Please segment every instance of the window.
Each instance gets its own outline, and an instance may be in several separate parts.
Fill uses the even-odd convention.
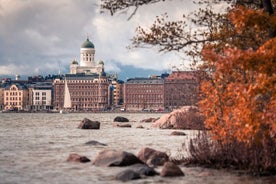
[[[42,92],[42,96],[46,96],[46,92]]]

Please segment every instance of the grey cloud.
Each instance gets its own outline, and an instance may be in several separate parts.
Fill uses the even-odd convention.
[[[170,7],[174,16],[191,5],[183,2],[191,2],[181,0],[169,1],[155,6],[154,11],[152,11],[152,7],[141,7],[134,17],[129,21],[126,20],[128,16],[120,14],[113,17],[107,14],[99,14],[99,1],[91,0],[84,0],[80,1],[72,0],[44,1],[46,0],[20,0],[6,1],[0,0],[0,75],[17,73],[23,75],[46,74],[52,74],[56,73],[60,70],[64,73],[68,72],[71,60],[75,58],[79,61],[79,51],[81,43],[86,39],[86,33],[88,33],[96,48],[96,60],[104,60],[108,71],[118,72],[122,71],[118,67],[125,65],[141,68],[162,70],[168,66],[167,62],[178,60],[174,56],[158,54],[155,50],[151,51],[145,51],[141,49],[132,52],[127,50],[126,48],[135,32],[135,28],[139,25],[150,25],[153,21],[156,15],[163,13]],[[111,62],[116,59],[116,62]]]

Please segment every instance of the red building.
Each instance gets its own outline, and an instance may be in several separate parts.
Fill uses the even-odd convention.
[[[64,79],[54,79],[54,108],[58,110],[62,110],[64,106],[65,84],[65,80],[66,80],[70,95],[71,105],[70,110],[75,111],[87,111],[102,110],[106,109],[109,105],[109,82],[105,76],[100,76],[96,74],[87,75],[83,74],[66,74]]]
[[[131,111],[131,110],[135,111],[140,110],[156,110],[163,109],[164,107],[164,80],[159,78],[134,78],[126,81],[124,85],[124,106],[127,111]]]
[[[197,73],[194,71],[173,71],[169,76],[164,79],[164,90],[165,88],[164,104],[165,108],[170,110],[184,106],[195,105],[197,102],[197,96],[198,98],[197,90],[198,86]]]

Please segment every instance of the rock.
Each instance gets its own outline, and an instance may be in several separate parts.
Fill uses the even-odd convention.
[[[78,127],[78,128],[85,129],[100,129],[100,122],[98,121],[91,121],[90,119],[84,118],[80,123]]]
[[[141,125],[139,125],[135,128],[139,128],[142,129],[145,128]]]
[[[152,125],[153,127],[157,127],[163,129],[187,129],[200,130],[205,129],[204,122],[204,115],[200,113],[198,109],[196,107],[186,106],[179,109],[177,109],[168,114],[163,115],[159,120],[155,121]]]
[[[119,127],[125,128],[129,128],[133,127],[129,124],[123,123],[125,124],[117,124],[114,126]]]
[[[149,176],[154,176],[158,174],[154,169],[150,167],[145,164],[143,164],[137,163],[139,164],[135,164],[131,166],[129,166],[129,170],[130,169],[140,174],[140,175]]]
[[[144,164],[137,163],[139,164],[130,165],[132,166],[127,167],[127,169],[117,174],[116,179],[123,181],[126,181],[136,179],[142,178],[144,176],[154,176],[158,174],[154,169]]]
[[[160,118],[146,118],[148,119],[144,119],[140,122],[154,122]]]
[[[187,135],[183,132],[177,131],[173,131],[173,133],[172,131],[170,135],[182,136],[186,136]]]
[[[158,166],[162,165],[169,160],[169,159],[168,155],[164,152],[159,151],[146,147],[147,148],[142,148],[138,153],[137,157],[142,161],[148,165],[151,166]]]
[[[119,151],[107,149],[100,151],[95,158],[93,162],[94,165],[99,166],[108,166],[106,167],[113,166],[127,166],[132,165],[137,163],[141,163],[143,162],[136,157],[136,156],[131,153],[123,151]]]
[[[116,118],[115,116],[114,122],[129,122],[129,120],[127,118],[119,116],[117,116]]]
[[[184,174],[180,168],[172,162],[166,162],[163,167],[161,171],[160,176],[165,177],[181,176],[184,176]]]
[[[75,153],[71,153],[67,159],[67,161],[72,162],[79,162],[83,163],[90,162],[90,158],[89,160],[86,156],[82,156],[80,155]]]
[[[128,170],[125,170],[117,174],[116,179],[121,181],[125,181],[123,182],[131,180],[139,179],[141,178],[140,174],[132,170],[126,169]]]
[[[88,145],[99,146],[107,146],[107,144],[101,143],[97,141],[93,140],[89,141],[84,144]]]

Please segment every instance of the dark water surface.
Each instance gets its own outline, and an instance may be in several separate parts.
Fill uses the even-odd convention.
[[[70,153],[76,153],[84,155],[93,160],[96,154],[103,149],[108,148],[131,152],[137,154],[142,147],[149,147],[165,152],[172,157],[176,157],[182,154],[186,154],[181,149],[182,144],[195,135],[196,131],[185,131],[189,136],[172,136],[168,135],[174,130],[162,130],[151,128],[149,123],[140,123],[140,120],[151,117],[160,117],[162,114],[130,114],[126,113],[120,114],[105,113],[87,114],[59,114],[35,113],[31,114],[9,113],[0,113],[0,183],[7,184],[65,184],[110,183],[121,183],[113,178],[119,172],[126,168],[120,168],[114,167],[110,168],[94,166],[90,163],[83,164],[79,163],[65,162]],[[181,167],[186,176],[173,178],[164,178],[157,176],[129,182],[127,183],[139,183],[143,184],[152,183],[168,183],[183,184],[200,183],[247,184],[276,183],[276,177],[254,177],[246,175],[240,175],[234,172],[230,172],[222,170],[216,170],[197,167]],[[77,128],[78,124],[85,117],[93,120],[97,120],[101,122],[101,130],[82,130]],[[133,128],[123,128],[113,127],[113,120],[117,115],[121,115],[130,119]],[[92,139],[108,145],[107,147],[86,145],[84,144]],[[142,124],[146,129],[137,129],[136,126]],[[161,167],[156,169],[160,171]]]

